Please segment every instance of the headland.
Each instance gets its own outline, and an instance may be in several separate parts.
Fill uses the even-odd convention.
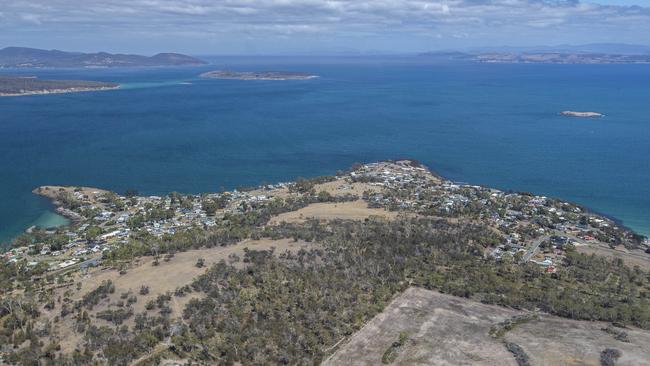
[[[24,96],[31,95],[52,94],[71,93],[101,91],[117,89],[121,86],[116,83],[79,80],[44,80],[34,77],[12,76],[0,76],[0,97],[5,96]]]

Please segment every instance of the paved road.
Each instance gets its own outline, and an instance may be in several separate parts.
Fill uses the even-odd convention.
[[[532,256],[536,253],[541,243],[549,239],[551,235],[546,235],[535,240],[523,256],[522,259],[525,262],[529,261]]]

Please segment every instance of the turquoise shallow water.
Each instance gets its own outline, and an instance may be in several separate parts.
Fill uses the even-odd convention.
[[[89,185],[121,191],[133,187],[144,193],[159,194],[171,191],[202,192],[331,173],[360,161],[408,157],[418,159],[441,174],[455,180],[515,190],[524,190],[574,201],[619,219],[642,234],[650,233],[650,65],[523,65],[443,64],[420,58],[265,58],[216,58],[213,66],[193,68],[94,70],[39,70],[20,73],[60,79],[77,78],[123,82],[124,88],[112,91],[0,99],[0,241],[6,241],[38,220],[50,208],[46,202],[30,194],[34,187],[46,184]],[[261,81],[201,80],[196,76],[203,71],[225,68],[240,70],[286,70],[318,73],[322,78],[308,81]],[[603,119],[562,118],[558,113],[564,109],[597,111],[607,114]]]
[[[51,211],[45,211],[34,221],[34,225],[41,228],[50,228],[63,226],[67,225],[71,222],[64,217],[55,213]]]

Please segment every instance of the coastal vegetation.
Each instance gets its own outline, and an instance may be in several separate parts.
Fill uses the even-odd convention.
[[[141,314],[137,326],[128,331],[119,326],[133,311],[125,309],[99,313],[95,317],[113,322],[115,327],[91,325],[84,331],[89,340],[88,349],[79,352],[100,356],[113,364],[121,364],[138,357],[169,337],[178,356],[210,363],[309,363],[323,359],[325,348],[358,329],[388,303],[393,296],[409,286],[420,286],[479,301],[519,308],[538,309],[569,318],[618,322],[646,328],[650,327],[650,306],[648,302],[648,273],[597,257],[571,253],[567,256],[567,270],[558,276],[547,276],[533,265],[519,266],[511,262],[494,263],[483,258],[481,250],[494,234],[481,225],[469,224],[452,225],[443,220],[425,219],[401,219],[396,221],[372,220],[365,222],[334,222],[324,225],[312,222],[301,225],[287,225],[257,233],[272,237],[285,236],[322,243],[324,248],[292,254],[267,251],[247,251],[244,255],[245,269],[224,262],[214,265],[191,285],[191,290],[203,293],[204,297],[190,301],[175,333],[165,313],[169,295],[161,296],[150,310],[161,315]],[[14,298],[3,298],[4,341],[30,339],[30,330],[39,314],[37,299],[22,298],[23,306],[19,312],[12,306]],[[106,282],[90,292],[74,306],[77,318],[83,309],[89,310],[112,291],[112,283]],[[10,358],[17,361],[34,356],[37,347],[12,352]],[[71,362],[78,356],[68,355],[58,360]],[[256,232],[256,228],[232,227]]]

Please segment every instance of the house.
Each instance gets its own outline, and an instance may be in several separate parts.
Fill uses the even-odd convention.
[[[75,258],[63,262],[61,263],[57,266],[59,269],[63,269],[73,265],[77,263],[79,259]]]
[[[121,230],[116,230],[99,236],[100,241],[101,240],[105,240],[118,236],[121,232]]]
[[[89,267],[94,267],[98,266],[101,262],[102,261],[98,258],[96,258],[89,261],[85,262],[80,265],[80,269],[83,270],[87,269]]]
[[[548,266],[545,271],[547,273],[556,273],[556,267],[551,265],[552,266]]]

